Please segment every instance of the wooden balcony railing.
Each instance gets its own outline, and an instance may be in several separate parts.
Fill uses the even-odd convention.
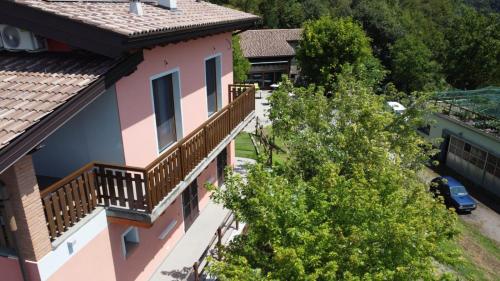
[[[51,239],[55,239],[99,206],[148,214],[205,158],[255,109],[255,87],[248,85],[229,85],[230,103],[215,114],[207,121],[160,156],[145,168],[105,164],[101,163],[90,163],[42,191],[41,195]]]

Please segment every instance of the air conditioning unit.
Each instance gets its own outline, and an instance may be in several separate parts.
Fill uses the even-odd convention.
[[[36,52],[46,50],[46,42],[44,38],[38,36],[31,32],[22,29],[7,25],[0,25],[1,40],[3,44],[3,48],[10,51],[21,51]]]

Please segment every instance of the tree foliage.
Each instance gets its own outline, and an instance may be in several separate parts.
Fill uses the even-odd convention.
[[[433,59],[433,54],[423,42],[413,35],[407,35],[397,40],[390,49],[392,60],[392,71],[391,75],[398,88],[406,92],[422,90],[435,90],[441,88],[445,84],[443,75],[441,73],[441,65]]]
[[[494,85],[500,85],[500,14],[481,14],[471,8],[464,7],[459,15],[454,18],[446,33],[446,38],[449,43],[449,49],[446,55],[445,69],[447,73],[450,83],[456,87],[464,89],[473,89],[485,86]]]
[[[302,73],[308,82],[324,85],[330,89],[331,87],[330,82],[335,82],[338,74],[348,65],[366,69],[367,71],[354,73],[359,77],[363,74],[372,76],[374,81],[380,81],[384,75],[382,68],[378,61],[372,54],[370,43],[370,39],[368,38],[360,25],[349,18],[344,18],[334,19],[330,17],[323,17],[318,20],[309,22],[305,24],[302,38],[297,53],[297,57]],[[362,77],[364,81],[369,77]]]
[[[372,52],[391,73],[402,70],[397,68],[419,69],[423,72],[428,67],[441,69],[442,77],[437,77],[433,84],[442,85],[441,80],[443,76],[449,87],[469,89],[484,86],[499,84],[498,77],[500,77],[499,54],[500,50],[498,46],[500,25],[499,1],[491,0],[435,0],[429,1],[413,0],[270,0],[211,0],[215,2],[260,15],[263,19],[262,28],[294,28],[303,26],[306,22],[319,19],[325,16],[337,17],[351,17],[360,24],[371,41]],[[427,48],[431,53],[430,60],[433,66],[411,65],[401,66],[395,62],[409,53],[399,49],[394,50],[392,46],[398,42],[402,42],[411,37],[418,46],[421,53]],[[415,83],[409,86],[407,81],[396,81],[394,76],[388,76],[385,82],[396,84],[400,90],[425,90],[429,83]],[[413,70],[413,75],[423,78],[426,73]],[[416,59],[407,63],[419,63]]]
[[[238,175],[229,174],[224,191],[215,191],[214,199],[222,203],[248,225],[248,234],[239,237],[223,250],[223,260],[213,262],[209,270],[221,280],[431,280],[442,278],[434,267],[434,258],[440,255],[440,242],[448,239],[455,234],[455,216],[428,194],[427,189],[417,178],[416,173],[424,159],[423,142],[417,137],[413,127],[420,122],[420,97],[413,98],[406,115],[396,116],[384,108],[383,97],[374,95],[372,89],[353,79],[352,68],[348,68],[339,76],[336,93],[327,99],[321,87],[295,88],[287,81],[271,96],[273,130],[286,144],[290,158],[282,165],[269,169],[259,164],[250,167],[247,179],[243,181]]]
[[[242,52],[240,44],[240,37],[236,35],[232,37],[233,57],[233,78],[234,82],[244,82],[247,78],[247,74],[249,71],[251,67],[249,60],[245,58]]]

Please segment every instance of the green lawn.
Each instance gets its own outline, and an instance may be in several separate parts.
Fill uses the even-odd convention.
[[[256,151],[251,140],[249,133],[245,132],[242,132],[237,136],[236,141],[236,157],[242,157],[246,158],[257,159],[257,156]]]
[[[480,233],[478,229],[471,225],[459,220],[459,228],[461,233],[455,241],[449,241],[443,245],[443,249],[444,253],[450,253],[457,250],[461,256],[460,262],[453,264],[447,264],[445,258],[439,262],[447,265],[449,269],[455,272],[460,276],[460,280],[472,280],[476,281],[485,280],[500,280],[500,244],[492,240]]]

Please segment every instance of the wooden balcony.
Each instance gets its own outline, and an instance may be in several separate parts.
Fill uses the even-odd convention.
[[[248,85],[229,85],[230,103],[215,114],[198,128],[156,159],[145,168],[115,165],[100,163],[90,163],[47,188],[42,191],[41,195],[50,236],[52,240],[56,239],[100,205],[116,212],[126,212],[139,217],[151,214],[163,199],[167,196],[218,146],[233,133],[233,132],[255,110],[255,87]]]

